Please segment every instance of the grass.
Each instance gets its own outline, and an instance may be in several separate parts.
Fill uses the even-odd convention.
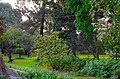
[[[92,54],[81,54],[77,53],[77,56],[82,59],[85,58],[94,58]],[[108,55],[99,55],[100,59],[106,59],[111,57]]]
[[[43,68],[43,66],[39,66],[39,67],[34,65],[38,64],[38,62],[35,62],[35,58],[24,56],[21,57],[25,59],[16,59],[16,58],[20,57],[16,54],[12,56],[13,57],[11,58],[15,60],[11,63],[19,66],[29,67],[33,67],[34,66],[36,68]],[[88,54],[90,55],[83,54],[80,54],[76,56],[78,56],[78,57],[83,59],[84,58],[93,58],[93,55]],[[109,55],[100,55],[100,58],[105,59],[109,58]],[[8,57],[6,56],[3,57],[6,62],[8,61]],[[45,66],[44,67],[45,69]]]
[[[47,71],[52,71],[46,68],[48,67],[44,66],[37,66],[35,65],[39,63],[34,61],[36,59],[31,57],[28,58],[27,56],[23,56],[21,57],[25,59],[15,59],[19,57],[19,56],[15,54],[16,55],[11,56],[13,57],[11,58],[15,60],[11,63],[10,64],[11,64],[24,68],[25,67],[36,69],[37,68],[41,69],[46,72]],[[76,76],[75,73],[71,72],[73,73],[65,72],[58,72],[59,74],[60,75],[64,77],[66,78],[64,79],[96,79],[98,78],[91,77],[87,76],[89,77],[84,77]],[[8,59],[7,55],[6,57],[5,55],[3,58],[5,62],[6,60],[7,65],[8,64],[9,64],[10,63],[8,63],[7,63]],[[81,59],[81,57],[84,58],[88,56],[83,55],[79,55]],[[91,55],[90,55],[91,57],[93,56]],[[55,70],[54,72],[56,72]]]
[[[31,67],[37,64],[39,62],[34,62],[35,58],[33,58],[29,57],[29,59],[27,56],[23,56],[21,57],[25,59],[17,59],[18,57],[18,55],[13,55],[12,58],[13,59],[15,60],[11,63],[19,66],[30,67]],[[6,56],[3,57],[3,58],[6,63],[8,61],[8,57]]]

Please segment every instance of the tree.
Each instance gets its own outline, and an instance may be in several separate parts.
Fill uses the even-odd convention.
[[[71,13],[75,14],[75,21],[74,19],[76,30],[79,31],[81,36],[80,37],[81,40],[79,41],[83,41],[79,43],[82,43],[78,46],[80,46],[80,50],[84,51],[87,50],[92,53],[94,54],[92,55],[96,58],[100,58],[99,57],[98,53],[96,49],[97,45],[96,47],[97,42],[96,37],[96,32],[92,31],[94,30],[94,28],[92,24],[92,19],[90,13],[91,8],[90,1],[92,0],[85,0],[83,1],[79,0],[71,1],[73,0],[68,1],[70,0],[65,0],[65,9],[67,12],[71,12]]]
[[[4,21],[3,20],[4,27],[11,26],[11,25],[15,25],[17,22],[15,15],[11,6],[9,3],[0,3],[0,16],[2,16],[2,17]]]
[[[16,28],[12,27],[8,29],[7,29],[6,33],[3,34],[2,38],[2,42],[9,42],[10,44],[16,46],[14,47],[19,47],[20,46],[21,47],[25,45],[28,45],[34,43],[32,42],[33,40],[33,36],[30,34],[19,28]]]
[[[105,0],[107,1],[102,0],[98,1],[98,3],[95,2],[98,0],[93,0],[95,1],[91,1],[92,8],[91,9],[91,13],[93,16],[92,15],[93,19],[93,21],[97,24],[95,25],[96,27],[97,35],[98,39],[97,37],[98,40],[103,42],[106,48],[110,53],[110,51],[115,52],[112,54],[116,53],[116,59],[117,57],[117,53],[119,53],[120,52],[119,49],[120,51],[119,40],[120,40],[119,36],[120,24],[119,25],[120,18],[119,14],[120,10],[119,11],[120,7],[119,0]],[[98,22],[98,18],[100,22],[101,20],[102,22],[103,23],[99,22]]]
[[[71,52],[72,55],[76,56],[76,50],[77,46],[76,43],[77,37],[75,25],[73,21],[75,20],[75,16],[73,14],[64,12],[62,8],[59,3],[56,3],[51,1],[51,3],[50,1],[48,5],[51,7],[49,7],[50,11],[49,15],[45,17],[46,19],[45,20],[47,19],[47,22],[45,21],[47,25],[48,23],[50,27],[51,30],[52,28],[53,33],[55,31],[59,31],[60,33],[59,37],[63,39],[67,42],[67,44],[72,51]]]

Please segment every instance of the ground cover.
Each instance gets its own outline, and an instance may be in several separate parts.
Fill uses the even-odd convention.
[[[25,70],[23,69],[29,68],[33,70],[33,71],[37,69],[37,70],[40,69],[40,71],[47,72],[53,72],[61,76],[63,76],[64,79],[97,79],[97,78],[89,76],[85,75],[87,76],[77,76],[75,72],[71,72],[59,71],[55,71],[51,69],[52,68],[45,66],[47,65],[42,65],[42,66],[37,64],[40,64],[34,60],[37,58],[33,57],[22,56],[23,59],[18,59],[18,55],[13,55],[13,57],[11,57],[15,60],[11,63],[7,63],[8,59],[7,56],[5,56],[3,57],[5,62],[6,62],[7,66],[20,70]],[[82,55],[83,59],[85,56],[86,55]]]

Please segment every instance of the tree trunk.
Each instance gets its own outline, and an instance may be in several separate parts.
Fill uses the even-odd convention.
[[[76,51],[75,47],[73,47],[71,48],[72,52],[72,55],[75,56],[76,56]]]
[[[117,59],[117,51],[116,53],[116,61]]]
[[[40,26],[40,34],[43,36],[44,22],[45,12],[45,8],[47,0],[45,0],[42,5],[40,13],[41,14],[40,19],[41,24],[40,22],[41,25]]]
[[[19,54],[19,58],[21,58],[21,54]]]
[[[10,77],[16,77],[16,78],[17,79],[17,76],[18,77],[20,76],[16,74],[18,73],[16,73],[12,70],[7,67],[4,62],[2,57],[0,55],[0,74],[3,78],[4,79],[13,79]],[[6,76],[5,77],[5,75],[6,75]]]

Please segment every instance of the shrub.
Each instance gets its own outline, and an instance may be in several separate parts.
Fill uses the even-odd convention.
[[[64,70],[71,71],[75,71],[79,70],[85,65],[85,61],[73,56],[68,56],[64,58],[63,61],[65,65]]]
[[[81,67],[82,69],[85,64],[85,60],[82,60],[76,57],[72,56],[68,56],[70,55],[59,58],[56,58],[52,59],[52,64],[51,62],[52,66],[53,67],[58,70],[72,71],[77,71],[81,69]]]
[[[19,54],[19,58],[21,58],[21,54],[22,56],[25,52],[24,48],[16,48],[15,52]]]
[[[114,75],[117,76],[119,76],[120,78],[120,69],[118,69],[114,71]]]
[[[37,59],[40,59],[42,62],[42,60],[46,60],[48,63],[48,64],[52,66],[52,68],[57,70],[58,68],[59,67],[55,67],[53,66],[58,66],[53,64],[55,61],[56,63],[57,64],[56,60],[57,61],[58,61],[62,59],[63,57],[67,56],[68,52],[69,54],[69,49],[66,43],[63,39],[59,38],[58,39],[58,34],[56,32],[54,33],[49,36],[43,36],[39,35],[36,37],[34,46],[32,50],[33,53],[34,51],[37,55]]]
[[[113,71],[119,68],[120,68],[120,62],[117,60],[112,60],[109,59],[105,60],[91,60],[86,62],[86,64],[83,69],[78,71],[79,74],[83,74],[84,75],[85,74],[93,76],[101,77],[105,78],[103,77],[109,77],[113,75]]]

